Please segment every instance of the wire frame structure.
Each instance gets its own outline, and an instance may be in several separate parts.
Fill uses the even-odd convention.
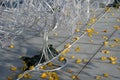
[[[27,70],[20,75],[23,75],[16,80],[19,80],[26,74],[33,71],[41,71],[39,72],[46,71],[52,71],[59,70],[64,67],[67,63],[67,61],[65,58],[63,61],[59,61],[59,56],[62,55],[53,48],[52,49],[52,45],[49,45],[48,42],[48,35],[50,31],[54,31],[58,26],[60,21],[61,21],[60,8],[62,8],[61,4],[59,4],[58,0],[40,0],[42,1],[38,0],[28,0],[24,1],[23,5],[20,6],[18,10],[19,11],[18,18],[19,19],[18,24],[22,25],[24,26],[24,30],[26,30],[39,31],[43,36],[43,44],[42,51],[37,55],[36,56],[38,56],[37,63],[36,60],[33,66],[35,67],[31,70]],[[44,66],[50,63],[50,62],[53,63],[53,67],[55,68],[51,68],[48,66],[46,66],[46,69],[40,69],[40,67]],[[22,58],[22,59],[29,58],[25,56],[23,57]],[[37,58],[35,56],[33,57]]]
[[[102,1],[105,5],[106,6],[112,2],[110,1],[114,2],[112,1],[114,0],[104,0]]]
[[[1,0],[0,3],[0,41],[2,48],[6,47],[7,46],[15,44],[13,43],[15,38],[16,38],[16,36],[20,35],[22,33],[23,29],[19,27],[18,28],[17,21],[17,16],[16,12],[17,14],[17,9],[15,9],[19,6],[17,4],[22,3],[20,2],[19,2],[11,0],[10,1],[6,0]]]
[[[94,0],[99,2],[99,4],[103,4],[103,7],[105,7],[109,4],[114,2],[114,0],[102,0],[98,1],[100,0]]]
[[[70,29],[69,32],[70,30],[69,34],[71,34],[69,36],[73,35],[75,31],[76,28],[80,28],[84,25],[89,21],[89,14],[90,16],[89,9],[89,0],[64,0],[62,11],[63,19],[64,17],[63,21],[62,21],[60,26],[65,26],[66,31],[68,27]]]

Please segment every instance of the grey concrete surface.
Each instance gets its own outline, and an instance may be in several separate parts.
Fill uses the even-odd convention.
[[[68,65],[64,68],[60,70],[56,71],[58,73],[60,80],[74,80],[70,77],[73,75],[77,75],[81,69],[85,66],[86,63],[82,62],[80,64],[76,64],[75,61],[78,59],[87,59],[89,60],[96,52],[96,54],[87,66],[87,67],[82,70],[82,71],[78,76],[79,80],[96,80],[95,77],[96,75],[103,76],[103,73],[107,73],[111,76],[107,77],[109,78],[103,77],[99,80],[120,80],[120,70],[117,69],[120,67],[120,41],[117,46],[112,48],[113,47],[108,46],[108,47],[103,46],[104,39],[103,41],[102,36],[107,36],[111,39],[108,40],[109,44],[111,44],[115,43],[114,40],[114,38],[120,38],[120,30],[115,30],[113,27],[116,25],[120,26],[120,22],[117,22],[117,19],[120,19],[120,9],[116,9],[112,8],[111,11],[106,14],[93,26],[95,30],[96,31],[100,33],[98,34],[94,34],[93,37],[88,37],[87,34],[80,38],[80,40],[75,43],[71,48],[69,53],[66,54],[66,58],[68,59]],[[37,34],[38,33],[34,34],[31,32],[26,32],[26,34],[23,34],[16,39],[15,43],[15,47],[16,48],[12,49],[7,48],[3,49],[1,47],[0,52],[0,80],[7,80],[7,77],[10,76],[14,79],[12,80],[16,80],[17,75],[22,72],[20,70],[23,65],[21,60],[18,58],[23,55],[32,56],[39,53],[36,53],[41,49],[43,40],[42,39],[42,38],[37,35],[38,36],[33,36]],[[58,46],[62,44],[64,45],[68,42],[72,41],[70,40],[72,39],[66,40],[70,37],[70,32],[72,32],[63,28],[65,27],[57,29],[55,31],[50,33],[49,39],[49,43],[54,45],[55,49],[56,48],[62,49],[63,47],[64,46],[60,47]],[[118,60],[117,59],[117,64],[113,65],[114,64],[109,63],[109,61],[103,61],[99,58],[103,56],[108,57],[113,56],[117,56]],[[35,72],[31,72],[33,78],[29,79],[20,79],[23,80],[46,80],[40,78],[40,72],[42,71],[39,71]],[[16,71],[12,71],[10,70],[11,66],[15,66],[19,69]],[[110,52],[110,54],[105,54],[100,51],[102,50],[109,50]],[[77,53],[76,54],[75,49],[76,47],[80,47],[80,51]],[[69,68],[72,72],[70,73],[66,72]],[[99,10],[98,13],[95,14],[97,15],[104,10]],[[105,33],[103,32],[103,30],[107,30],[109,32]],[[70,57],[74,55],[76,57],[73,59]],[[55,36],[54,33],[57,33],[58,35],[59,36]],[[81,32],[77,34],[74,36],[81,34]],[[86,26],[85,28],[82,30],[86,30]],[[94,42],[90,42],[91,39]],[[28,34],[31,33],[30,35]]]

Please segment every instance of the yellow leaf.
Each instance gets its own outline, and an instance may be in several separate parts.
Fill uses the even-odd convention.
[[[81,59],[77,59],[76,62],[78,64],[79,64],[83,61]]]
[[[103,42],[104,46],[108,46],[108,41],[104,41],[106,42]]]
[[[114,40],[116,43],[120,42],[120,39],[119,38],[115,38]]]
[[[106,33],[109,31],[106,29],[104,30],[102,31]]]
[[[64,49],[61,53],[61,54],[65,54],[69,52],[70,50],[70,48],[68,48]]]
[[[102,37],[104,40],[108,40],[108,37],[106,36],[102,36]]]
[[[120,26],[115,26],[113,27],[117,30],[120,30]]]
[[[34,68],[34,66],[30,66],[29,70],[33,70]]]
[[[106,7],[105,10],[106,12],[110,12],[112,10],[108,7]]]
[[[70,45],[72,44],[68,43],[63,47],[66,48],[70,48],[72,46]]]
[[[12,44],[8,47],[12,49],[14,48],[14,45]]]
[[[109,46],[113,48],[114,46],[114,44],[110,44]]]
[[[116,61],[117,59],[117,57],[113,56],[109,57],[108,59],[112,61]]]
[[[25,66],[20,70],[24,70],[23,71],[27,69],[27,66]]]
[[[86,63],[86,62],[90,61],[88,59],[84,58],[82,61]]]
[[[72,75],[71,77],[73,80],[77,78],[77,76],[76,75]]]
[[[13,80],[12,77],[8,76],[7,79],[8,80]]]
[[[95,31],[94,30],[94,34],[96,34],[96,35],[100,33]]]
[[[92,18],[91,20],[90,18],[90,23],[95,23],[96,22],[96,18]]]
[[[88,29],[87,27],[86,32],[88,33],[92,33],[94,31],[92,29]]]
[[[59,61],[64,61],[65,59],[65,57],[61,56],[59,57]]]
[[[19,74],[17,78],[22,78],[22,74]]]
[[[103,76],[105,77],[109,77],[109,74],[108,73],[104,73]]]
[[[32,76],[31,75],[27,73],[28,74],[26,74],[22,77],[27,78],[32,78]]]
[[[78,40],[79,40],[79,38],[81,37],[77,36],[73,39]]]
[[[49,80],[54,80],[54,78],[52,77],[50,77]]]
[[[45,77],[46,79],[48,75],[47,74],[47,73],[42,73],[41,76],[41,78],[45,79]]]
[[[54,80],[59,80],[59,78],[57,74],[58,73],[52,72],[52,77],[54,77]]]
[[[53,64],[54,63],[50,62],[46,65],[51,66],[53,66]]]
[[[75,32],[80,32],[80,29],[75,29]]]
[[[102,77],[100,76],[96,76],[95,79],[97,80],[101,80]]]
[[[69,73],[74,72],[70,69],[68,69],[67,72]]]
[[[90,33],[88,33],[88,36],[90,37],[94,36]]]
[[[107,54],[109,54],[111,52],[107,50],[103,50],[100,52]]]
[[[16,71],[17,69],[17,67],[13,66],[11,68],[12,71]]]
[[[47,67],[45,66],[40,66],[39,69],[43,69],[43,70]]]
[[[111,61],[111,64],[117,64],[117,62],[115,61]]]
[[[80,51],[80,47],[76,47],[75,52],[79,52]]]
[[[71,55],[71,58],[74,59],[76,57],[73,55]]]
[[[89,42],[93,43],[93,40],[89,40]]]
[[[101,59],[103,61],[108,59],[104,56],[102,56]]]

